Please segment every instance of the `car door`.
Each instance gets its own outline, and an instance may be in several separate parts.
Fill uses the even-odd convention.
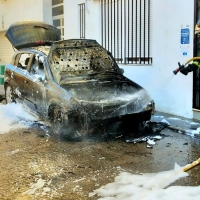
[[[33,74],[30,74],[30,75],[26,77],[26,82],[24,87],[24,91],[25,95],[24,102],[33,112],[38,113],[43,115],[45,111],[46,99],[46,85],[43,80],[40,79]]]
[[[16,55],[14,65],[15,66],[12,70],[10,76],[10,84],[13,88],[14,93],[18,95],[17,101],[22,102],[25,96],[24,86],[26,78],[28,72],[27,70],[29,66],[29,63],[31,55],[30,53],[21,53],[20,51],[20,53]]]
[[[31,62],[29,71],[29,75],[25,77],[24,91],[26,99],[25,97],[25,99],[27,106],[33,111],[40,114],[41,115],[45,115],[46,107],[46,78],[45,71],[43,63],[39,62],[38,61],[38,54],[33,54],[31,58]]]

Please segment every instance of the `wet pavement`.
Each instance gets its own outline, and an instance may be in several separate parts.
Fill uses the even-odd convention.
[[[37,137],[39,131],[32,128],[24,131],[17,130],[8,134],[0,135],[0,169],[1,167],[0,176],[2,179],[0,183],[0,199],[48,199],[89,200],[87,199],[96,200],[96,196],[89,198],[88,195],[96,189],[108,183],[112,183],[117,175],[122,172],[128,172],[132,174],[155,173],[174,169],[175,162],[182,167],[198,159],[200,154],[200,140],[194,138],[167,128],[161,131],[163,138],[157,142],[152,148],[147,148],[145,143],[125,143],[123,140],[102,142],[95,141],[91,142],[86,141],[78,142],[59,141],[53,138]],[[190,175],[176,181],[171,185],[186,186],[200,186],[200,164],[186,172]],[[32,186],[40,181],[44,181],[43,185],[36,189]]]
[[[181,133],[197,137],[198,138],[200,138],[200,133],[199,135],[200,130],[197,128],[200,128],[200,121],[192,119],[189,119],[178,116],[165,113],[159,112],[157,112],[152,116],[151,121],[154,122],[165,122],[169,123],[169,126],[167,128],[178,132]]]
[[[171,125],[161,131],[162,139],[158,140],[152,148],[148,148],[145,142],[134,143],[127,143],[122,140],[108,141],[103,142],[97,141],[85,141],[79,142],[59,141],[53,137],[48,137],[43,134],[44,130],[34,127],[22,130],[15,130],[7,134],[0,135],[0,169],[0,177],[2,177],[0,185],[0,199],[50,199],[89,200],[87,199],[96,200],[97,197],[88,198],[88,194],[103,185],[112,182],[117,175],[124,171],[134,174],[151,173],[156,173],[173,169],[176,162],[179,166],[184,166],[198,159],[200,154],[200,140],[198,134],[194,135],[194,131],[198,132],[199,122],[159,112],[156,112],[152,117],[151,122],[167,122]],[[171,185],[188,186],[200,186],[200,164],[188,171],[189,176],[176,181]],[[34,191],[32,186],[39,181],[43,181],[44,185]]]

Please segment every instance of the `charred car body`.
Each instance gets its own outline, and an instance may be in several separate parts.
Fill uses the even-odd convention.
[[[10,64],[6,65],[5,74],[5,95],[7,103],[14,102],[22,103],[32,111],[43,117],[47,118],[51,121],[53,132],[63,137],[67,137],[71,138],[89,133],[98,132],[106,133],[107,131],[115,132],[116,127],[118,132],[128,134],[137,132],[139,125],[144,122],[150,120],[151,115],[154,111],[154,103],[147,91],[139,85],[125,77],[115,61],[111,54],[94,40],[78,39],[64,40],[60,40],[60,33],[58,29],[53,26],[41,22],[29,21],[25,21],[12,24],[5,35],[17,50],[14,54]]]

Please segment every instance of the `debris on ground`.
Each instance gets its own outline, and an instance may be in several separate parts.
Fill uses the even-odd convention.
[[[191,122],[190,125],[191,130],[192,129],[196,129],[200,127],[200,124],[196,122]]]
[[[163,135],[161,133],[162,130],[171,125],[165,120],[160,121],[162,122],[152,122],[150,121],[145,123],[143,128],[142,129],[140,135],[142,136],[138,137],[133,136],[135,135],[126,136],[125,141],[129,143],[147,142],[147,147],[150,148],[151,148],[155,145],[157,140],[159,140],[163,138]]]
[[[91,134],[86,135],[84,138],[76,138],[76,141],[104,141],[119,140],[123,140],[128,143],[131,143],[146,142],[148,148],[152,148],[156,143],[156,141],[161,139],[164,137],[161,133],[161,131],[166,127],[171,125],[167,122],[168,121],[163,119],[161,122],[154,122],[148,121],[142,124],[141,125],[139,131],[136,133],[127,133],[129,134],[119,132],[111,133],[106,133],[106,134],[101,131],[97,133]],[[21,105],[13,104],[9,105],[2,105],[1,113],[2,121],[5,121],[4,122],[1,127],[5,127],[0,132],[2,134],[9,131],[9,130],[18,128],[31,127],[41,129],[46,133],[44,134],[40,134],[39,137],[43,137],[50,136],[49,134],[51,127],[47,122],[40,121],[39,119],[34,116],[30,115],[30,113],[25,110]],[[9,111],[12,110],[12,112]]]

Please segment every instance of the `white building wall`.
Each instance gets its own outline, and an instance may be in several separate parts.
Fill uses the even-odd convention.
[[[138,83],[149,91],[156,104],[156,110],[173,114],[189,118],[193,118],[192,103],[192,72],[187,77],[179,73],[175,76],[172,71],[178,67],[177,62],[184,63],[193,56],[194,8],[194,2],[190,0],[175,0],[171,1],[167,0],[152,0],[152,23],[153,27],[152,32],[152,50],[153,64],[148,66],[120,65],[120,67],[124,68],[126,76]],[[79,38],[79,34],[78,3],[86,3],[86,38],[95,39],[101,44],[101,32],[100,9],[100,1],[96,0],[76,0],[72,2],[71,0],[65,0],[65,25],[66,39],[71,38]],[[188,56],[182,56],[181,54],[180,33],[181,25],[185,26],[189,24],[190,30],[190,43],[188,49]]]
[[[125,75],[147,89],[156,103],[156,110],[173,114],[189,118],[193,118],[192,103],[192,72],[187,77],[179,73],[175,76],[171,71],[178,67],[177,62],[184,63],[190,58],[194,56],[193,55],[194,3],[192,0],[171,0],[152,0],[152,23],[153,27],[152,32],[152,50],[153,64],[148,66],[119,65],[125,69]],[[65,39],[79,38],[79,12],[78,4],[85,3],[86,7],[86,38],[91,39],[96,39],[101,45],[101,23],[100,0],[64,0],[64,7]],[[44,21],[48,23],[52,23],[51,10],[51,0],[0,0],[0,31],[5,30],[9,27],[12,22],[23,20],[35,20]],[[187,56],[182,56],[180,46],[180,33],[181,25],[185,26],[189,25],[191,33]],[[2,22],[4,22],[4,26],[2,29]]]
[[[4,21],[4,29],[7,30],[8,28],[13,22],[25,20],[43,20],[43,14],[42,5],[42,1],[38,0],[33,1],[33,0],[25,1],[27,0],[18,0],[16,4],[16,0],[6,0],[8,1],[4,1],[4,8],[5,8],[2,14]],[[30,1],[32,1],[31,4]]]
[[[192,72],[187,77],[179,73],[175,75],[171,72],[178,67],[177,62],[184,63],[190,58],[193,57],[193,48],[194,16],[194,6],[193,1],[189,0],[181,1],[183,0],[175,0],[171,1],[167,0],[153,0],[152,6],[153,20],[152,22],[153,26],[152,44],[153,56],[153,64],[150,66],[138,66],[122,65],[125,71],[125,75],[138,83],[144,87],[149,91],[156,103],[156,110],[182,116],[189,118],[193,118],[192,103]],[[190,41],[188,56],[182,56],[180,46],[180,33],[181,25],[189,25],[190,29]]]
[[[50,0],[43,0],[43,13],[42,11],[43,15],[43,20],[41,20],[49,24],[52,24],[52,1]]]
[[[12,23],[19,21],[26,20],[30,20],[43,21],[47,23],[52,24],[52,7],[51,0],[0,0],[0,64],[5,64],[9,62],[13,53],[13,49],[10,43],[5,36],[6,31]]]
[[[34,20],[43,21],[52,24],[51,4],[51,0],[4,0],[0,0],[0,27],[0,31],[5,30],[7,30],[9,26],[13,23],[17,21],[28,20]],[[1,26],[3,22],[4,26]]]
[[[153,68],[152,72],[148,72],[152,74],[152,76],[149,82],[151,85],[152,83],[156,86],[155,88],[149,87],[149,83],[145,85],[150,92],[154,98],[157,104],[157,109],[160,111],[166,112],[182,116],[189,118],[193,117],[192,105],[193,83],[193,77],[191,72],[187,77],[180,73],[175,75],[171,72],[178,67],[177,62],[184,63],[193,56],[193,47],[194,25],[194,2],[190,0],[175,0],[171,1],[165,0],[160,1],[158,0],[154,0],[155,4],[153,4],[153,60]],[[187,56],[182,56],[180,38],[181,40],[180,31],[182,25],[184,26],[189,25],[190,29],[190,42]]]
[[[95,39],[99,42],[100,42],[101,32],[101,24],[100,7],[99,0],[92,0],[94,1],[88,0],[74,0],[73,2],[70,0],[64,0],[64,5],[65,5],[64,9],[65,29],[65,39],[71,39],[80,38],[80,34],[79,13],[79,9],[78,4],[86,3],[85,4],[85,17],[86,21],[85,28],[86,26],[85,35],[88,40],[89,39]]]

